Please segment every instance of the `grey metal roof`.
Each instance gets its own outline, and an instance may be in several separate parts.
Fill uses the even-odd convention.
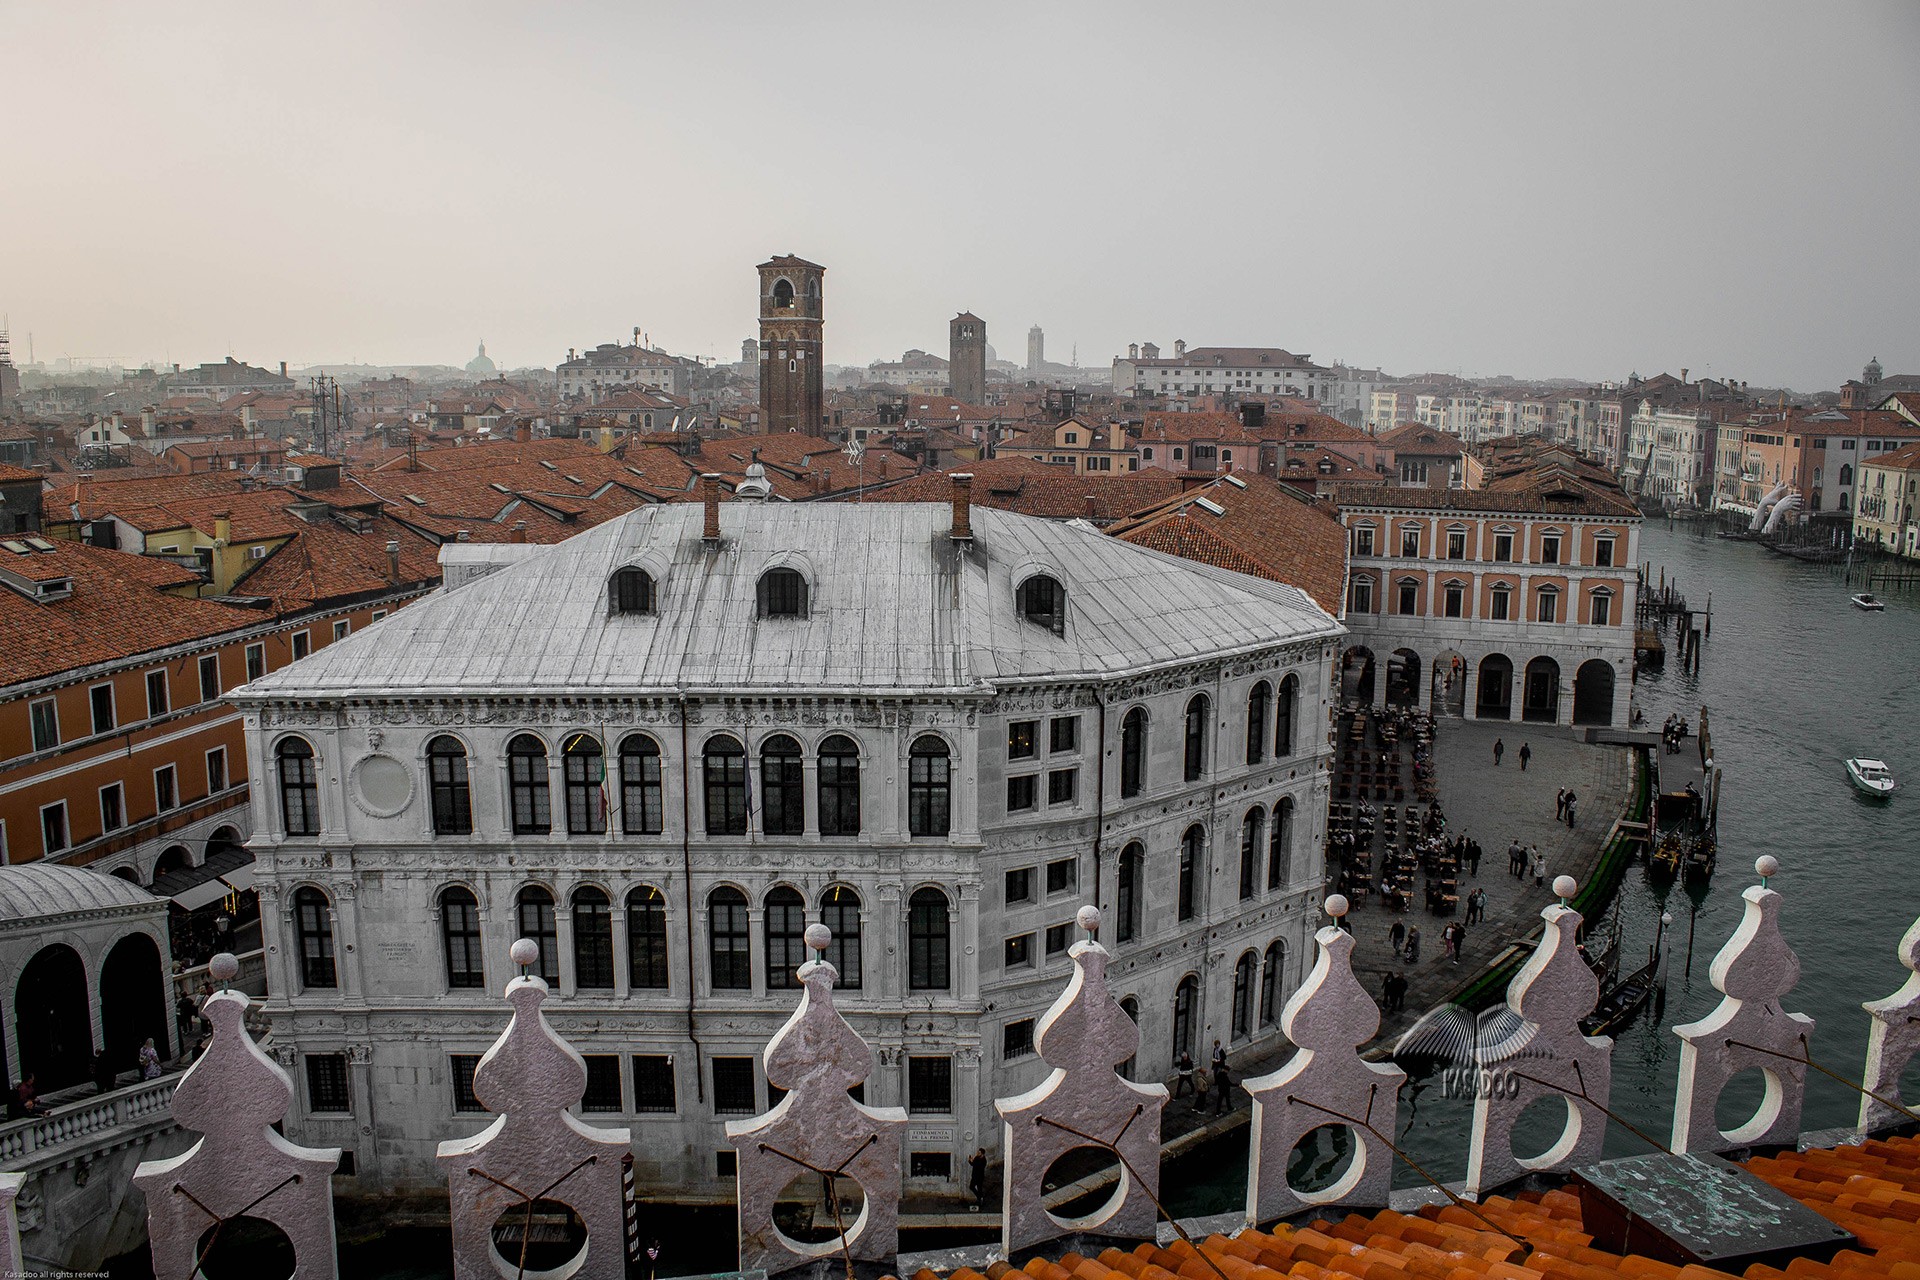
[[[950,542],[947,504],[764,504],[735,501],[721,507],[723,545],[709,552],[701,540],[703,508],[694,503],[645,506],[458,589],[441,591],[236,692],[238,700],[335,695],[636,694],[696,690],[880,692],[987,688],[998,683],[1108,676],[1289,641],[1338,635],[1340,625],[1300,590],[1142,548],[1066,524],[975,506],[973,548],[963,557]],[[810,580],[810,615],[804,619],[757,619],[756,583],[766,568],[785,562]],[[1020,617],[1015,585],[1034,571],[1050,572],[1066,585],[1069,603],[1064,637]],[[639,562],[659,580],[656,615],[609,615],[607,583],[615,568]]]
[[[44,863],[0,867],[0,923],[37,920],[52,917],[89,914],[130,906],[162,906],[165,901],[124,878],[86,868]]]

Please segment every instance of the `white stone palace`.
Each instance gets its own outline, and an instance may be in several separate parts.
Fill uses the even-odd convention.
[[[648,507],[431,597],[232,695],[246,715],[274,1053],[297,1085],[287,1133],[305,1144],[345,1148],[362,1191],[439,1185],[435,1144],[486,1124],[472,1072],[497,1033],[508,943],[530,937],[556,998],[551,1021],[586,1058],[585,1122],[631,1129],[638,1185],[658,1198],[725,1192],[735,1169],[724,1124],[772,1105],[758,1054],[793,1010],[807,924],[829,926],[838,1008],[876,1053],[863,1101],[908,1112],[902,1160],[908,1190],[959,1193],[975,1147],[999,1157],[993,1101],[1036,1087],[1047,1075],[1033,1032],[1069,972],[1076,908],[1099,903],[1111,990],[1142,1030],[1132,1078],[1160,1081],[1183,1048],[1204,1064],[1215,1038],[1237,1051],[1276,1038],[1281,1007],[1309,965],[1321,891],[1329,681],[1340,625],[1300,590],[1132,546],[1081,527],[971,507],[959,476],[952,505],[717,502]]]

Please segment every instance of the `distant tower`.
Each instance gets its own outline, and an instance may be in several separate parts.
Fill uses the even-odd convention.
[[[1870,360],[1863,372],[1863,381],[1868,387],[1872,387],[1883,381],[1883,369],[1876,356]]]
[[[20,375],[11,358],[9,331],[0,326],[0,412],[4,412],[15,405],[20,394]]]
[[[950,321],[950,377],[952,397],[970,405],[983,404],[985,399],[986,373],[986,327],[984,322],[969,312],[963,312]]]
[[[760,290],[759,388],[763,430],[770,433],[792,431],[821,435],[823,413],[822,310],[823,267],[788,254],[759,264]]]
[[[1039,373],[1044,363],[1044,335],[1041,327],[1037,323],[1030,328],[1028,340],[1027,369],[1029,373]]]
[[[757,363],[759,347],[758,341],[753,338],[748,338],[742,341],[741,356],[741,363],[751,368]]]

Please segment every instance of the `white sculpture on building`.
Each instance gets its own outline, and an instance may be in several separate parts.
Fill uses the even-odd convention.
[[[1139,1029],[1108,989],[1105,972],[1110,953],[1092,936],[1069,949],[1075,976],[1038,1024],[1035,1047],[1054,1071],[1035,1089],[994,1103],[1003,1121],[1004,1178],[1002,1248],[1008,1254],[1072,1231],[1150,1240],[1155,1236],[1160,1166],[1160,1119],[1168,1096],[1164,1084],[1141,1085],[1122,1078],[1115,1069],[1138,1051]],[[1051,1164],[1071,1150],[1091,1148],[1113,1151],[1121,1160],[1116,1191],[1102,1207],[1079,1218],[1057,1218],[1044,1206],[1044,1184]],[[1101,913],[1085,905],[1075,919],[1091,935],[1097,933]]]
[[[167,1160],[141,1162],[132,1180],[145,1196],[154,1272],[159,1276],[192,1276],[227,1225],[244,1216],[276,1226],[290,1241],[296,1262],[290,1280],[317,1280],[338,1277],[330,1178],[339,1161],[340,1148],[310,1149],[290,1142],[270,1127],[284,1117],[294,1096],[290,1076],[261,1051],[244,1029],[248,996],[224,989],[208,997],[200,1013],[214,1028],[209,1046],[176,1086],[170,1109],[180,1125],[203,1135],[187,1152]],[[239,972],[235,957],[222,952],[210,963],[210,974],[225,985]]]
[[[1397,1066],[1365,1062],[1358,1052],[1379,1030],[1379,1009],[1351,970],[1355,936],[1337,924],[1349,909],[1346,898],[1337,894],[1327,898],[1326,909],[1336,922],[1317,931],[1318,958],[1314,968],[1284,1007],[1280,1024],[1297,1051],[1274,1072],[1243,1082],[1253,1101],[1247,1207],[1248,1224],[1265,1223],[1310,1207],[1336,1204],[1386,1206],[1394,1156],[1381,1135],[1396,1132],[1398,1090],[1407,1077]],[[1315,1191],[1299,1191],[1288,1182],[1287,1167],[1296,1145],[1316,1127],[1344,1125],[1338,1114],[1362,1119],[1378,1133],[1345,1124],[1354,1149],[1346,1171],[1329,1186]]]
[[[1512,1036],[1498,1063],[1484,1063],[1476,1094],[1466,1182],[1467,1194],[1475,1197],[1525,1174],[1565,1168],[1600,1159],[1610,1092],[1611,1038],[1583,1035],[1578,1022],[1593,1010],[1598,997],[1598,979],[1577,948],[1582,915],[1566,904],[1579,887],[1571,876],[1559,876],[1553,887],[1561,902],[1542,910],[1545,927],[1539,946],[1509,985],[1506,1006],[1524,1022],[1525,1043]],[[1537,1157],[1523,1158],[1514,1151],[1512,1129],[1522,1112],[1539,1098],[1561,1098],[1565,1104],[1565,1124],[1548,1148]]]
[[[1724,998],[1707,1017],[1672,1029],[1683,1040],[1671,1143],[1674,1152],[1709,1151],[1771,1143],[1792,1144],[1798,1140],[1813,1018],[1783,1010],[1779,1000],[1796,985],[1800,971],[1797,956],[1781,935],[1777,919],[1782,897],[1765,882],[1780,869],[1776,859],[1764,855],[1754,864],[1763,882],[1742,892],[1746,903],[1742,922],[1711,964],[1710,980]],[[1730,1131],[1719,1130],[1715,1109],[1723,1088],[1735,1074],[1749,1067],[1760,1069],[1766,1082],[1763,1097],[1753,1116]]]
[[[1901,1076],[1916,1050],[1920,1048],[1920,920],[1916,920],[1899,942],[1896,954],[1910,974],[1898,991],[1883,999],[1862,1003],[1873,1021],[1870,1029],[1859,1120],[1860,1129],[1867,1132],[1907,1122],[1911,1117],[1871,1096],[1876,1093],[1911,1109],[1919,1100],[1901,1096]]]
[[[524,971],[509,982],[503,995],[515,1008],[507,1028],[479,1061],[473,1077],[473,1095],[499,1117],[478,1135],[439,1143],[437,1161],[448,1176],[456,1280],[498,1280],[504,1263],[513,1276],[515,1260],[496,1252],[495,1222],[523,1212],[529,1221],[539,1203],[566,1205],[585,1227],[584,1247],[569,1263],[549,1271],[588,1280],[622,1280],[626,1274],[622,1159],[630,1150],[630,1130],[586,1126],[566,1109],[581,1102],[587,1083],[586,1061],[548,1025],[541,1008],[550,988],[542,978],[523,972],[539,960],[537,943],[522,938],[511,946],[511,959]],[[522,1249],[531,1233],[524,1224],[520,1229]]]
[[[737,1151],[739,1267],[776,1273],[842,1252],[852,1259],[892,1266],[897,1252],[901,1133],[907,1121],[904,1109],[869,1107],[853,1099],[847,1091],[866,1080],[873,1066],[873,1053],[833,1005],[837,969],[819,956],[833,939],[830,929],[819,923],[807,927],[803,938],[817,956],[796,970],[804,991],[797,1009],[766,1046],[764,1061],[768,1083],[789,1091],[773,1109],[751,1120],[727,1122],[727,1137]],[[821,1176],[836,1214],[841,1177],[860,1185],[865,1204],[851,1222],[837,1222],[835,1237],[813,1244],[783,1234],[773,1219],[776,1199],[797,1174]]]

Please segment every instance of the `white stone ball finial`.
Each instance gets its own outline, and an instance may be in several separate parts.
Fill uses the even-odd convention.
[[[531,939],[523,938],[517,940],[511,945],[509,954],[513,963],[521,968],[523,974],[537,962],[539,957],[538,944]]]
[[[1101,914],[1097,907],[1090,904],[1081,907],[1076,913],[1076,923],[1091,936],[1097,935],[1101,922]]]
[[[826,925],[817,922],[808,926],[804,932],[804,941],[807,947],[816,952],[823,952],[829,945],[832,939],[832,932]]]
[[[1553,892],[1560,899],[1563,906],[1567,905],[1569,900],[1577,894],[1579,888],[1577,880],[1569,875],[1562,874],[1555,878],[1552,885]]]
[[[209,962],[209,974],[216,981],[222,984],[222,990],[237,977],[240,965],[236,956],[228,952],[221,952],[214,955]]]
[[[1327,897],[1324,906],[1326,913],[1331,917],[1337,920],[1347,915],[1350,909],[1350,903],[1346,896],[1336,893]]]
[[[1780,861],[1772,855],[1762,855],[1754,862],[1754,869],[1761,878],[1762,887],[1765,887],[1769,879],[1780,873]]]

